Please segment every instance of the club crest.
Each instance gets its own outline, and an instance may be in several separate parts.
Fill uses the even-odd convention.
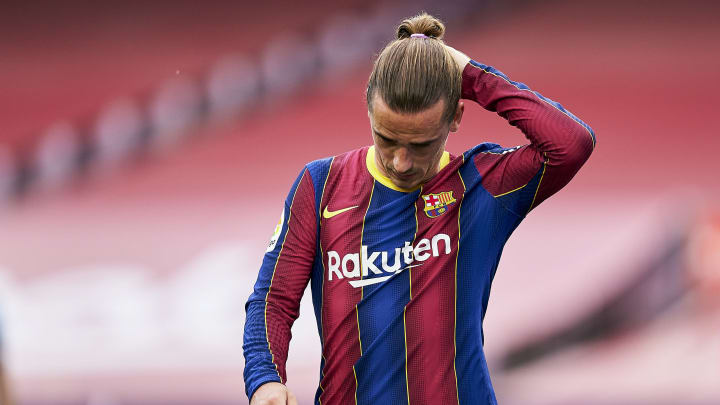
[[[447,192],[443,192],[436,194],[421,195],[425,203],[424,207],[424,211],[427,216],[431,218],[439,217],[448,211],[449,207],[456,203],[456,200],[453,196],[452,190]]]

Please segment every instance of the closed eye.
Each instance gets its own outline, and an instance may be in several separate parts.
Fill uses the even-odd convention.
[[[395,143],[395,141],[382,135],[376,131],[374,131],[375,134],[380,140],[389,145],[391,145]]]
[[[435,140],[421,143],[411,143],[412,146],[416,148],[422,148],[427,147],[432,145],[435,141],[433,141]]]
[[[421,149],[426,148],[434,144],[438,140],[437,139],[418,143],[410,143],[409,145],[413,148],[417,149]],[[374,134],[386,145],[393,145],[397,144],[397,141],[387,137],[381,134],[375,130],[373,130]]]

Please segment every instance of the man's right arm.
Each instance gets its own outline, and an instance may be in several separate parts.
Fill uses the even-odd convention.
[[[292,325],[299,314],[300,300],[310,277],[311,269],[315,254],[317,231],[317,214],[314,187],[309,171],[305,168],[294,183],[286,200],[282,215],[265,255],[253,291],[246,304],[246,319],[243,344],[245,363],[244,377],[247,396],[252,400],[255,393],[263,384],[274,382],[284,384],[287,380],[285,368]],[[262,390],[262,397],[269,393],[269,397],[260,402],[260,397],[252,403],[264,403],[272,404],[277,391],[286,391],[285,387],[278,384],[268,384]],[[291,399],[292,394],[285,394]]]

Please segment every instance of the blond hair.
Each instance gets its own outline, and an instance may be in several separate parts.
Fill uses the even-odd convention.
[[[445,29],[444,23],[425,12],[414,17],[406,19],[397,27],[397,39],[389,43],[377,57],[367,87],[366,98],[368,109],[372,113],[372,99],[378,94],[391,110],[401,113],[416,113],[431,107],[441,99],[445,101],[444,121],[451,122],[461,95],[462,73],[451,55],[446,49],[442,40]],[[426,37],[417,35],[413,38],[412,34],[422,34]]]

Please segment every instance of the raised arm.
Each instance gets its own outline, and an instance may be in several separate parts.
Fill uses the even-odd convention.
[[[595,135],[591,128],[559,104],[528,88],[525,84],[513,81],[495,68],[476,62],[456,50],[453,55],[459,64],[463,63],[462,97],[476,102],[489,111],[493,111],[521,130],[531,143],[515,148],[505,149],[500,147],[489,149],[475,156],[475,163],[482,177],[482,184],[489,192],[501,200],[510,210],[522,216],[567,184],[589,157],[595,145]]]
[[[287,404],[297,403],[283,385],[287,380],[285,366],[291,334],[291,326],[298,317],[301,298],[310,277],[312,265],[315,255],[317,224],[314,187],[309,170],[304,169],[293,185],[287,198],[281,218],[265,254],[254,289],[246,304],[246,319],[243,346],[246,364],[244,374],[246,392],[252,404]],[[256,399],[252,396],[257,392]]]

